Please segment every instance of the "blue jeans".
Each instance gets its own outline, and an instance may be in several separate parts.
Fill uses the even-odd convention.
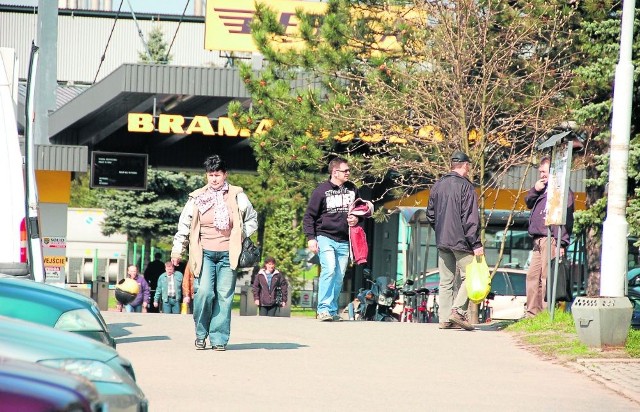
[[[180,302],[175,298],[168,298],[168,302],[162,302],[162,311],[163,313],[172,314],[179,314],[180,312]]]
[[[194,298],[193,311],[197,339],[205,339],[208,335],[212,345],[227,345],[230,334],[231,313],[236,281],[236,273],[230,267],[228,252],[203,250],[203,260],[198,291]]]
[[[141,313],[142,311],[142,302],[140,305],[134,306],[128,304],[124,306],[126,312],[134,312]]]
[[[338,310],[338,302],[349,257],[349,242],[339,242],[324,236],[318,236],[317,239],[319,251],[318,253],[321,269],[318,288],[318,302],[317,313],[328,313],[332,315],[336,315]]]

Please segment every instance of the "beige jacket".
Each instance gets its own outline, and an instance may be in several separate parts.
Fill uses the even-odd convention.
[[[203,249],[201,244],[199,212],[194,199],[206,190],[206,186],[191,192],[181,214],[178,225],[178,230],[174,238],[171,254],[171,258],[181,258],[188,244],[190,268],[196,278],[200,276],[203,258]],[[253,234],[257,229],[257,213],[241,187],[230,185],[226,203],[230,209],[233,225],[230,236],[229,258],[231,270],[237,269],[243,239]]]

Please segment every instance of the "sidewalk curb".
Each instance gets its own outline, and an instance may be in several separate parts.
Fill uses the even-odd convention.
[[[624,385],[616,382],[611,377],[607,377],[606,371],[603,370],[597,367],[597,365],[609,366],[615,364],[637,364],[638,370],[640,370],[640,359],[600,359],[578,358],[575,363],[570,363],[569,365],[578,372],[602,384],[608,388],[639,404],[640,406],[640,392],[631,390],[628,385]]]

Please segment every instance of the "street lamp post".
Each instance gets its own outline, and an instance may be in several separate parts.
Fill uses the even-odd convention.
[[[627,241],[628,225],[626,218],[627,173],[629,150],[633,81],[632,47],[635,10],[635,0],[624,0],[621,27],[620,54],[615,74],[610,153],[607,216],[603,225],[603,239],[602,244],[600,298],[578,297],[572,306],[572,310],[579,338],[584,343],[590,346],[620,346],[624,344],[628,335],[632,313],[632,306],[625,293],[628,245]]]

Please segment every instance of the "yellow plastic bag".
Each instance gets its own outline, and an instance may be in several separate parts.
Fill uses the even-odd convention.
[[[183,314],[188,314],[189,310],[189,304],[187,303],[181,303],[181,309],[180,313]]]
[[[466,266],[466,279],[465,281],[469,299],[474,303],[479,304],[483,301],[490,292],[491,280],[490,271],[486,262],[484,254],[482,255],[480,261],[475,255],[472,262]]]

